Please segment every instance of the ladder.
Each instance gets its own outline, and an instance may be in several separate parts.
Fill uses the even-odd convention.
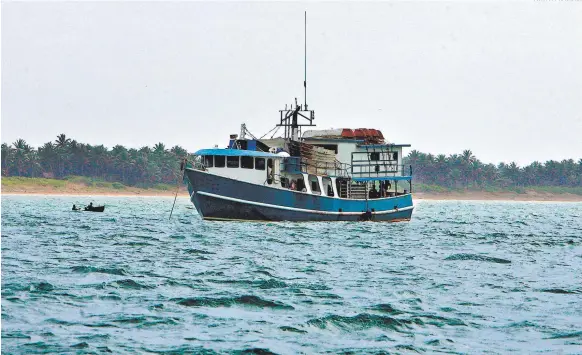
[[[339,182],[339,197],[342,198],[348,198],[348,193],[349,195],[348,189],[348,185],[346,181],[344,180],[340,181]]]

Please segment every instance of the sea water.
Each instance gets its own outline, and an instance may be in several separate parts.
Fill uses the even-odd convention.
[[[175,354],[206,353],[308,354],[317,353],[404,353],[427,352],[464,353],[546,352],[582,353],[582,203],[418,201],[411,222],[390,224],[367,222],[289,223],[203,222],[186,198],[178,198],[172,218],[168,220],[173,198],[95,197],[93,203],[106,205],[105,213],[72,212],[72,204],[83,205],[91,201],[85,197],[2,196],[2,352],[8,354],[55,353]]]

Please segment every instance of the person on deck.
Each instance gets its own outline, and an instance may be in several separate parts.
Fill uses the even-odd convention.
[[[327,191],[327,195],[330,197],[333,197],[334,196],[333,189],[331,185],[328,185]]]
[[[389,189],[391,188],[391,184],[389,180],[385,181],[385,195],[386,197],[390,197]]]
[[[369,192],[369,198],[372,199],[376,198],[378,197],[378,193],[375,186],[376,185],[372,186],[372,188]]]

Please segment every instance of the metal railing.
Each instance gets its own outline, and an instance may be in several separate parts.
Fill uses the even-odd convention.
[[[305,173],[309,174],[320,175],[348,177],[349,165],[336,160],[333,162],[309,160],[298,157],[289,157],[284,159],[281,165],[281,171],[289,173]]]
[[[369,163],[353,164],[350,167],[350,172],[352,177],[364,178],[383,177],[402,176],[406,176],[406,166],[402,164],[401,165],[395,164],[381,164],[374,161],[370,161]]]

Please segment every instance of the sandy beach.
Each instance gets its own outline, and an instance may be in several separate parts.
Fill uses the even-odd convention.
[[[108,187],[88,186],[83,184],[67,182],[62,186],[53,186],[49,184],[45,185],[39,184],[26,184],[10,185],[2,184],[1,191],[2,195],[65,195],[88,196],[117,196],[121,197],[126,196],[175,196],[176,192],[176,188],[163,190],[161,189],[147,189],[131,187],[125,187],[118,189]],[[180,186],[178,192],[179,196],[189,196],[185,186]]]
[[[568,202],[582,202],[582,195],[567,193],[558,194],[556,193],[546,193],[534,191],[526,191],[525,193],[521,194],[513,192],[498,192],[465,191],[461,192],[431,193],[420,192],[414,194],[414,199],[419,200],[457,200],[510,201],[521,201]]]
[[[126,187],[122,189],[118,189],[97,187],[90,187],[82,184],[68,183],[62,187],[35,185],[8,186],[3,185],[1,191],[2,195],[61,195],[84,196],[114,196],[118,197],[131,196],[175,196],[177,189],[166,190]],[[582,195],[567,193],[548,193],[526,190],[526,193],[506,192],[462,191],[458,191],[438,193],[414,192],[414,200],[460,200],[509,201],[547,201],[582,202]],[[180,186],[177,196],[188,197],[188,193],[184,186]]]

